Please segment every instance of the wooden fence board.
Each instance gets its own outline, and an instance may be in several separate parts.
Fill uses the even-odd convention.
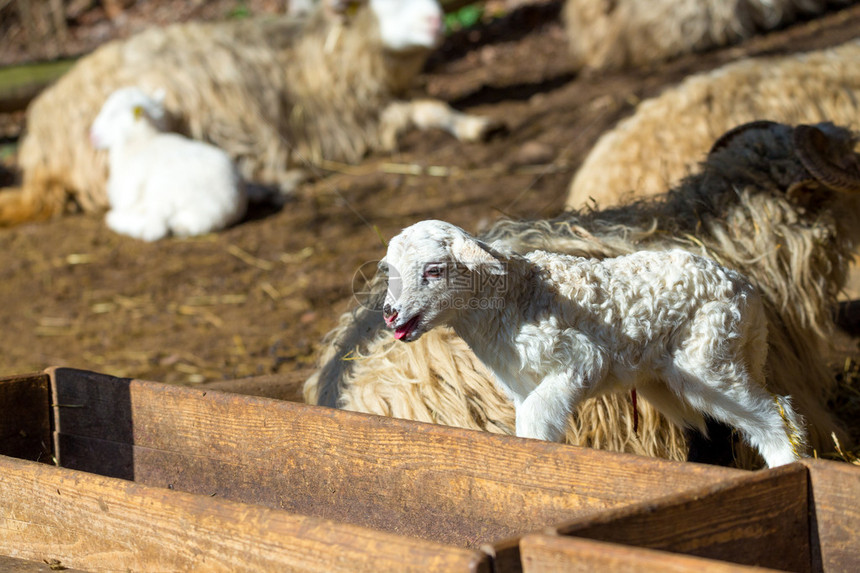
[[[215,390],[240,394],[278,399],[296,402],[304,402],[302,391],[305,380],[315,371],[311,367],[283,374],[254,376],[246,378],[206,382],[196,386],[200,390]]]
[[[860,570],[860,467],[845,463],[810,459],[803,462],[808,468],[810,474],[811,514],[811,532],[813,560],[824,572],[855,572]]]
[[[55,409],[60,444],[77,442],[75,468],[102,474],[103,452],[116,457],[118,449],[98,451],[99,440],[134,444],[125,454],[133,460],[131,476],[137,482],[237,500],[469,548],[540,529],[550,524],[746,474],[737,470],[664,461],[373,416],[305,405],[133,380],[124,380],[66,369],[52,370],[57,403],[76,406]],[[66,465],[64,452],[60,450],[61,465]],[[83,448],[81,438],[92,438]]]
[[[775,570],[742,566],[738,564],[615,544],[564,536],[532,534],[522,538],[520,545],[524,573],[587,573],[611,571],[617,573],[765,573]]]
[[[48,559],[40,562],[19,559],[0,555],[0,570],[4,573],[52,573],[55,571],[63,571],[66,573],[85,573],[80,570],[75,570],[64,567],[61,561]]]
[[[93,571],[321,571],[489,571],[488,557],[482,552],[457,548],[257,506],[147,486],[131,482],[0,456],[0,555],[39,562],[47,558],[58,559],[63,565]]]
[[[134,480],[134,446],[130,444],[93,438],[56,434],[55,441],[57,451],[61,453],[62,460],[60,465],[71,469],[98,470],[90,472],[109,477],[113,477],[123,479]]]
[[[860,561],[860,467],[818,460],[755,473],[636,457],[201,389],[171,386],[68,369],[52,369],[45,374],[0,378],[0,454],[50,462],[52,444],[61,464],[90,474],[0,457],[0,570],[40,571],[46,560],[59,557],[64,565],[95,571],[109,569],[316,570],[396,569],[439,570],[550,571],[601,570],[714,572],[745,569],[737,564],[766,566],[791,571],[855,571]],[[164,555],[164,546],[182,539]]]
[[[811,571],[807,493],[808,482],[806,468],[799,463],[768,470],[752,473],[695,491],[682,493],[659,500],[611,511],[559,527],[557,531],[561,534],[686,554],[708,558],[791,571]]]
[[[0,379],[0,454],[37,461],[50,461],[51,451],[51,433],[49,413],[50,395],[49,391],[50,381],[48,375],[40,373],[30,375],[16,376]]]

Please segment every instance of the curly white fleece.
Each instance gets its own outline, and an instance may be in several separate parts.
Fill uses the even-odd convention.
[[[536,251],[523,256],[497,251],[450,223],[425,220],[406,229],[391,241],[384,262],[389,270],[389,289],[384,310],[386,321],[400,340],[412,341],[439,324],[451,325],[490,369],[516,406],[517,436],[558,441],[563,434],[567,417],[580,401],[595,395],[635,388],[661,411],[678,422],[703,427],[703,413],[738,428],[771,467],[798,460],[804,436],[788,398],[772,396],[764,389],[767,329],[761,297],[747,279],[709,259],[683,251],[641,251],[630,255],[600,260]]]
[[[165,111],[160,98],[152,96],[136,87],[127,87],[116,90],[108,97],[90,129],[90,139],[95,148],[109,149],[109,167],[108,196],[111,208],[106,217],[106,223],[113,231],[148,241],[155,241],[171,233],[178,236],[194,236],[222,229],[239,220],[245,214],[247,203],[246,190],[232,161],[226,152],[210,144],[189,139],[177,134],[163,132]]]

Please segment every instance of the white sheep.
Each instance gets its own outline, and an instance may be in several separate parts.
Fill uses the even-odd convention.
[[[107,225],[116,232],[148,241],[158,240],[170,233],[179,236],[195,236],[224,228],[240,219],[245,213],[247,200],[244,186],[230,157],[217,147],[172,133],[163,133],[165,111],[159,97],[150,96],[137,87],[126,87],[118,90],[109,96],[91,127],[90,138],[95,149],[108,149],[110,173],[107,192],[111,208],[106,217]]]
[[[563,438],[569,414],[586,398],[634,388],[672,420],[705,429],[703,414],[736,427],[772,467],[798,460],[806,439],[788,398],[771,396],[764,388],[767,347],[767,327],[762,300],[752,284],[737,272],[722,267],[710,259],[679,250],[645,251],[602,260],[538,251],[522,255],[500,252],[450,223],[425,220],[406,229],[391,241],[383,263],[389,268],[389,286],[383,313],[397,340],[412,341],[437,325],[449,325],[490,369],[515,406],[517,436],[556,441]]]

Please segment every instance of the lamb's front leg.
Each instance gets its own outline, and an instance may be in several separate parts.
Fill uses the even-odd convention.
[[[584,388],[581,380],[567,372],[547,376],[516,408],[516,436],[558,442],[565,436],[568,417],[584,395]]]
[[[399,137],[410,128],[425,130],[434,128],[444,130],[460,140],[469,142],[480,141],[503,129],[503,124],[493,119],[463,113],[455,110],[446,103],[439,100],[427,99],[421,99],[410,101],[397,101],[390,104],[382,113],[380,130],[383,147],[389,150],[395,149]]]

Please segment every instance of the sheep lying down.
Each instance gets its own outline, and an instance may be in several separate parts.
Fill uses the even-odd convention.
[[[388,269],[389,282],[383,312],[386,323],[398,339],[409,343],[440,324],[452,327],[490,370],[516,407],[516,434],[521,437],[558,441],[563,437],[568,415],[586,398],[635,388],[671,420],[703,429],[705,415],[733,426],[758,450],[769,467],[790,463],[801,457],[805,447],[805,432],[787,397],[771,395],[765,388],[767,329],[763,304],[758,292],[744,276],[709,259],[680,250],[644,251],[602,260],[538,251],[523,256],[488,246],[454,225],[439,221],[424,221],[407,228],[392,240],[382,264]]]
[[[160,97],[151,96],[137,87],[127,87],[115,91],[108,98],[90,129],[90,138],[95,149],[109,149],[108,197],[111,208],[106,217],[107,225],[116,232],[149,241],[160,239],[170,233],[179,236],[193,236],[219,230],[239,220],[245,214],[247,199],[244,186],[229,155],[217,147],[172,133],[163,133],[165,111]]]
[[[409,98],[410,90],[427,59],[442,38],[443,14],[437,0],[319,0],[306,18],[272,18],[213,23],[188,23],[151,28],[129,38],[108,43],[84,58],[52,86],[44,91],[28,109],[26,137],[22,140],[17,162],[23,178],[21,187],[0,189],[0,227],[62,214],[70,200],[86,212],[99,212],[108,204],[106,155],[80,144],[106,97],[118,88],[134,84],[149,90],[164,89],[164,104],[174,130],[223,149],[232,157],[244,179],[288,194],[319,170],[314,166],[326,161],[356,163],[369,153],[395,150],[398,136],[411,128],[445,130],[461,140],[478,141],[498,130],[499,122],[458,112],[442,101]]]

